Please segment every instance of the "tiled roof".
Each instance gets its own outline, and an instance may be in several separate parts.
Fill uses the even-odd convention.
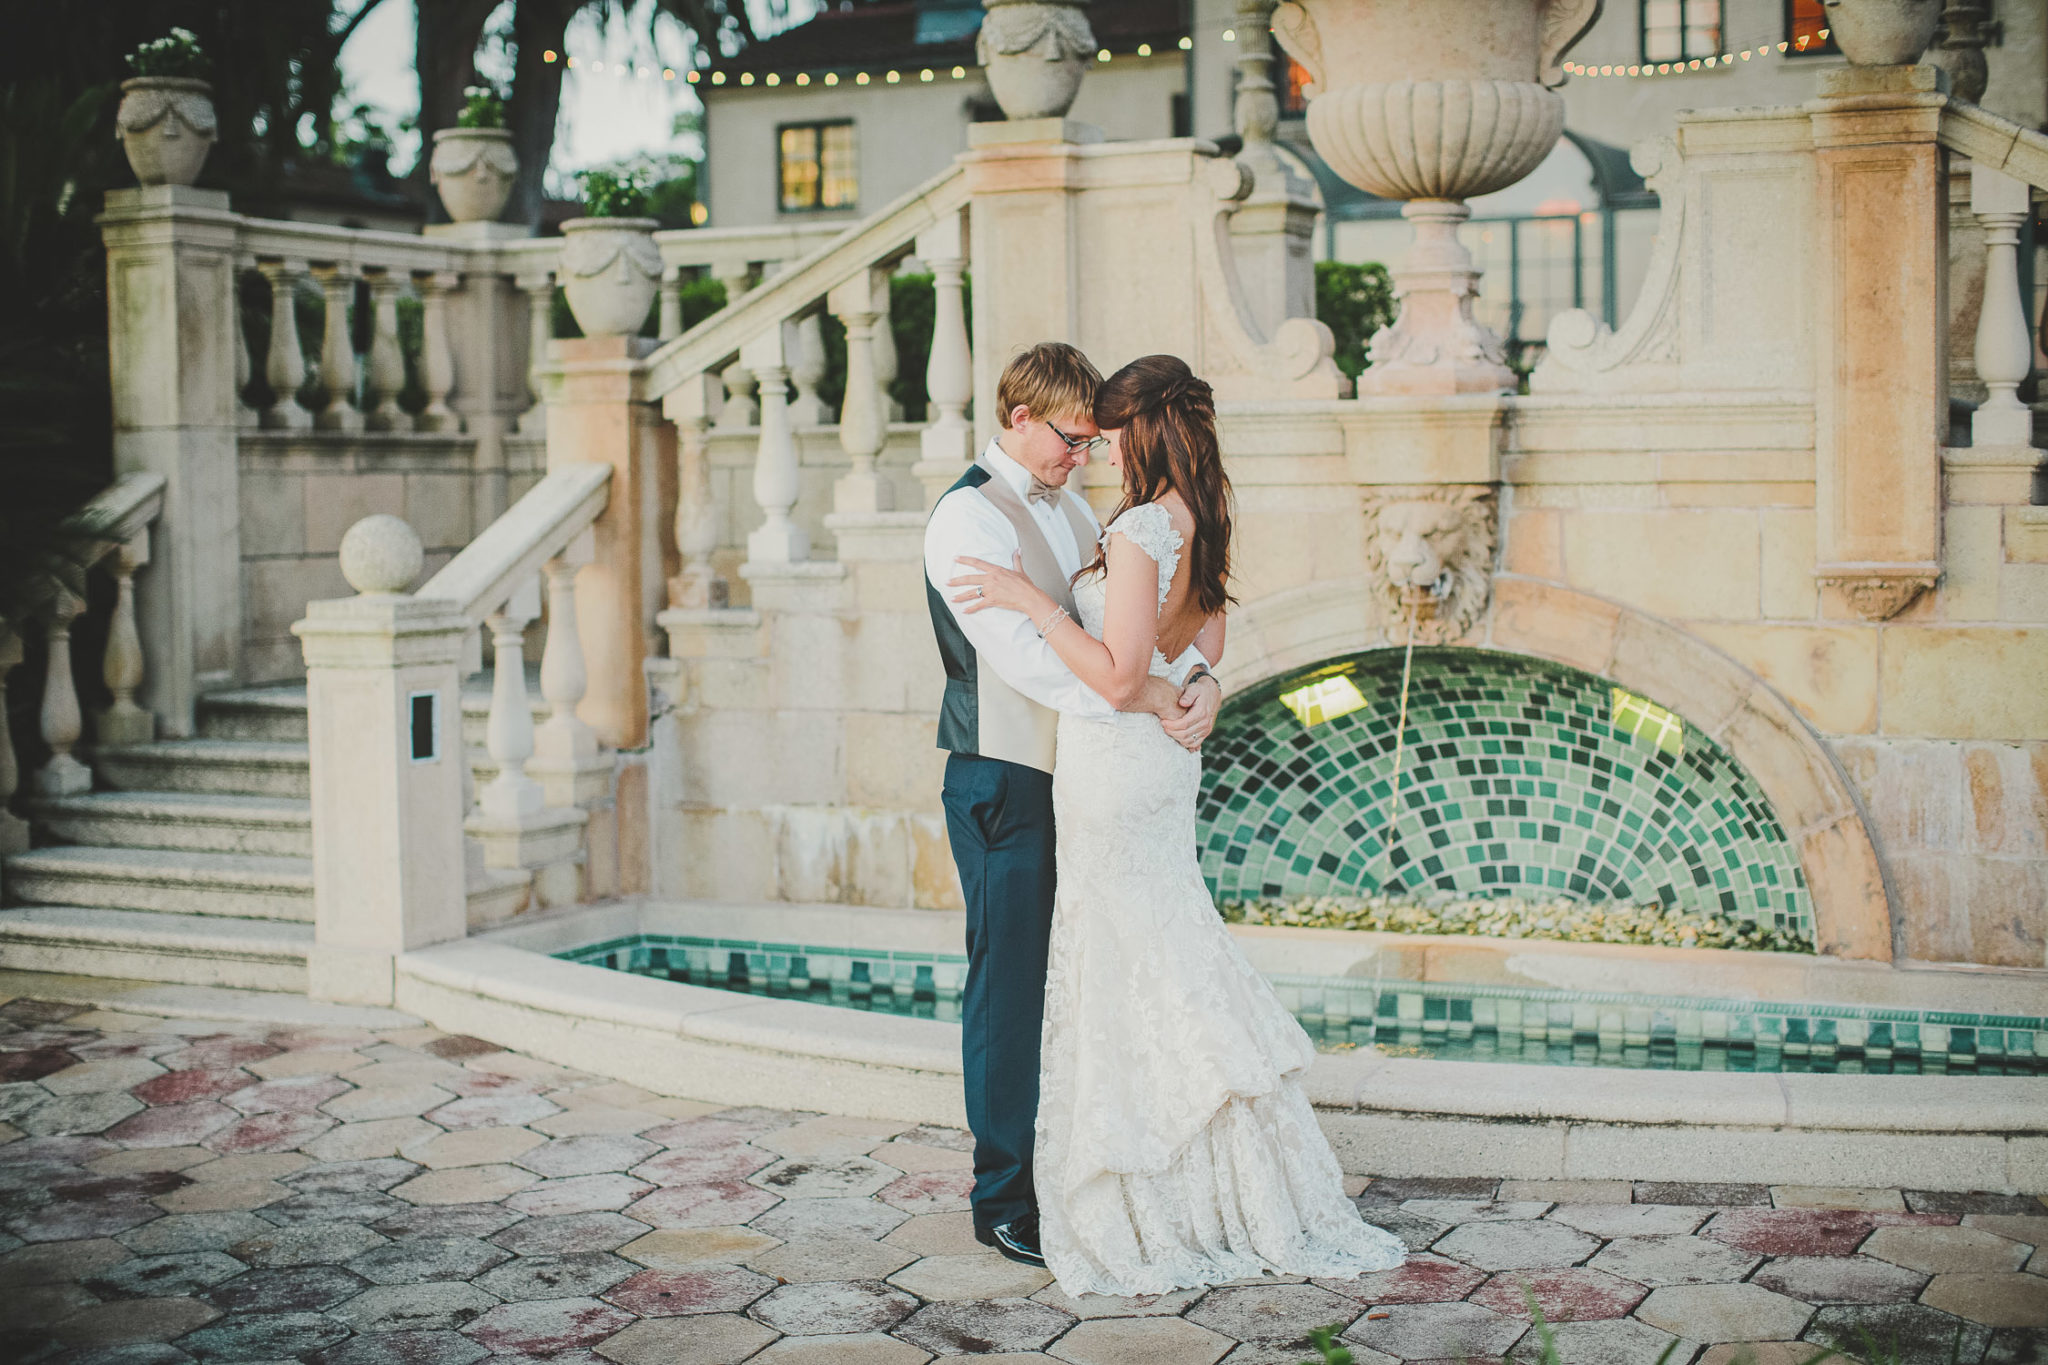
[[[714,68],[733,72],[850,69],[887,66],[934,66],[973,62],[978,15],[973,9],[941,8],[911,0],[861,0],[846,9],[829,0],[826,8],[810,21],[754,43],[739,55],[714,62]],[[1177,41],[1183,30],[1180,0],[1095,0],[1087,14],[1098,43],[1116,53],[1127,53],[1146,41],[1161,49]]]

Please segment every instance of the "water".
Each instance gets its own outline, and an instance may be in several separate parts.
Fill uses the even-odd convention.
[[[1275,975],[1268,979],[1322,1052],[1374,1045],[1388,1055],[1559,1066],[1701,1071],[1932,1075],[2048,1075],[2048,1019],[1953,1012],[1564,991],[1539,988]],[[799,1001],[957,1023],[965,958],[954,955],[644,934],[558,953],[567,960],[771,999]]]

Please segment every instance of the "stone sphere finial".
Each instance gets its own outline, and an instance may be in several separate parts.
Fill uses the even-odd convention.
[[[389,595],[407,592],[423,567],[423,545],[418,535],[404,519],[388,514],[376,514],[358,521],[344,534],[339,552],[341,570],[349,585],[363,595]]]

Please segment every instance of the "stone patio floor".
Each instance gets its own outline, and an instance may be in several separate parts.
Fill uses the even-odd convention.
[[[365,1029],[158,1018],[14,997],[0,1012],[0,1359],[22,1362],[308,1361],[318,1365],[457,1365],[485,1358],[593,1365],[918,1365],[939,1354],[1076,1365],[1289,1365],[1306,1357],[1305,1331],[1335,1322],[1361,1362],[1524,1359],[1536,1351],[1523,1286],[1551,1318],[1566,1365],[1648,1365],[1676,1337],[1675,1362],[1799,1365],[1838,1334],[1866,1329],[1908,1362],[2048,1361],[2048,1205],[2018,1196],[1722,1185],[1353,1178],[1358,1206],[1414,1249],[1402,1269],[1349,1282],[1265,1280],[1141,1300],[1069,1300],[1041,1272],[1000,1259],[971,1239],[967,1136],[956,1130],[675,1100],[429,1028]]]

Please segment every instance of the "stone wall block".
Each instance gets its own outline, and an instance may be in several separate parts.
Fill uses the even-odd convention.
[[[1713,648],[1686,632],[1631,612],[1622,617],[1617,630],[1612,663],[1607,673],[1617,682],[1680,714],[1687,722],[1720,739],[1752,690],[1748,675]]]
[[[1613,662],[1622,613],[1619,606],[1575,593],[1558,593],[1539,583],[1503,578],[1494,584],[1492,638],[1501,648],[1552,659],[1605,677]]]
[[[832,615],[790,612],[772,615],[769,620],[773,638],[768,705],[801,709],[837,709],[847,704],[847,640],[855,625],[853,620]]]
[[[1762,677],[1823,734],[1872,733],[1877,724],[1877,631],[1863,628],[1792,625],[1702,625],[1695,632]]]
[[[1816,558],[1816,534],[1813,513],[1809,510],[1765,509],[1758,513],[1761,539],[1760,609],[1765,620],[1811,620],[1819,615],[1819,593],[1814,577]]]
[[[332,554],[338,551],[343,535],[361,519],[378,513],[403,517],[406,511],[405,478],[398,474],[353,472],[322,477],[309,477],[304,480],[306,551],[312,554]],[[427,545],[446,544],[423,538]]]
[[[1562,582],[1566,578],[1560,516],[1556,510],[1515,510],[1503,517],[1503,569],[1507,572]]]
[[[1902,626],[1883,630],[1880,651],[1880,714],[1883,733],[1913,737],[2026,741],[2048,736],[2048,689],[2036,681],[2048,676],[2048,631],[1983,627],[1946,628]]]
[[[1762,787],[1786,833],[1794,837],[1851,813],[1846,784],[1798,715],[1767,686],[1757,686],[1744,701],[1720,737],[1724,745]]]
[[[1965,818],[1961,798],[1960,749],[1954,743],[1892,740],[1837,741],[1836,755],[1850,776],[1870,821],[1872,832],[1890,856],[1916,852],[1951,852],[1963,847]]]
[[[1968,745],[1962,751],[1964,787],[1970,820],[1967,848],[1979,854],[2048,859],[2048,741],[2024,745]]]
[[[912,904],[921,908],[956,910],[964,908],[964,902],[943,816],[911,816],[909,826],[912,848]]]
[[[1893,957],[1894,929],[1883,873],[1875,850],[1861,822],[1849,817],[1807,834],[1800,842],[1800,854],[1815,914],[1816,950],[1824,955],[1884,961]]]
[[[299,474],[244,469],[239,474],[239,491],[241,550],[245,558],[304,555],[306,538],[305,477]]]
[[[1564,556],[1572,586],[1621,600],[1654,615],[1676,619],[1747,620],[1756,617],[1760,600],[1760,533],[1757,513],[1746,509],[1666,509],[1617,513],[1583,512],[1564,520]]]
[[[940,795],[944,776],[945,753],[937,748],[935,711],[903,714],[854,713],[846,716],[847,774],[847,800],[858,806],[941,815]]]

